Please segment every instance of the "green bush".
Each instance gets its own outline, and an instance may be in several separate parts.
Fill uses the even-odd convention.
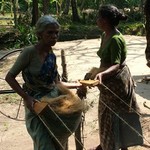
[[[13,48],[20,48],[29,45],[34,44],[37,40],[37,39],[34,32],[34,27],[29,26],[29,24],[19,24],[19,26],[17,26],[17,29],[11,31],[11,37],[9,32],[2,32],[6,30],[0,30],[2,31],[0,39],[1,40],[1,44],[0,49],[8,48],[6,49]],[[81,39],[90,39],[99,38],[102,31],[100,31],[96,24],[94,25],[87,25],[80,23],[67,23],[64,19],[64,24],[60,23],[61,25],[61,29],[59,37],[59,41],[67,41]],[[122,33],[123,34],[142,36],[145,35],[145,27],[143,23],[139,22],[130,22],[126,23],[121,23],[118,28]],[[2,35],[3,33],[3,37]]]
[[[121,23],[118,28],[119,28],[119,29],[123,34],[132,35],[142,36],[145,35],[145,25],[143,23],[139,22],[131,22],[133,23],[129,22],[131,23]]]
[[[77,24],[70,24],[72,25],[65,27],[67,26],[62,26],[61,33],[60,31],[59,41],[77,40],[78,39],[90,39],[99,37],[100,33],[100,32],[99,28],[95,25],[91,25]]]

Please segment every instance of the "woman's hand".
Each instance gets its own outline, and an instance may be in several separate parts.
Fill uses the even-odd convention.
[[[98,73],[95,78],[95,80],[99,80],[99,84],[103,83],[102,82],[102,78],[103,74],[102,73]]]
[[[86,73],[85,78],[84,76],[84,80],[88,80],[92,78],[91,77],[92,73]]]
[[[33,106],[35,102],[35,99],[34,98],[30,96],[26,93],[24,91],[19,84],[15,78],[17,77],[15,76],[9,72],[8,73],[5,78],[6,82],[10,85],[13,90],[24,99],[24,103],[27,107],[29,109],[32,111],[33,111]]]
[[[24,103],[29,110],[34,111],[33,107],[35,102],[36,102],[34,98],[30,96],[26,96],[28,97],[24,99]]]
[[[80,86],[77,90],[77,94],[81,99],[86,98],[87,91],[87,87],[85,86]]]

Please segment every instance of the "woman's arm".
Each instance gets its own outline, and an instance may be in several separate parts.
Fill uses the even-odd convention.
[[[102,79],[106,79],[117,73],[118,70],[120,66],[120,64],[115,64],[109,67],[109,68],[104,71],[97,74],[95,78],[97,81],[97,78],[100,82],[101,83],[102,83]]]
[[[27,93],[26,94],[19,84],[15,78],[16,78],[14,75],[9,72],[8,72],[5,78],[6,82],[10,85],[13,90],[24,99],[25,105],[31,110],[33,110],[34,98],[30,97]]]
[[[73,82],[65,82],[59,81],[61,82],[57,82],[65,86],[66,87],[71,89],[72,88],[77,88],[82,86],[82,85],[79,81]]]
[[[66,87],[71,89],[72,88],[77,88],[83,85],[78,81],[72,82],[66,82],[60,81],[60,79],[59,75],[58,75],[55,80],[56,85],[57,83],[60,84],[61,84]]]

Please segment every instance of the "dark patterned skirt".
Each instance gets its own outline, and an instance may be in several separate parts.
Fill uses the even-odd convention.
[[[115,143],[118,141],[115,141],[113,123],[113,117],[117,114],[124,112],[129,112],[129,108],[131,100],[132,102],[132,107],[134,110],[138,110],[138,108],[136,100],[134,88],[134,84],[128,67],[126,66],[124,66],[116,75],[111,77],[105,81],[103,81],[104,87],[102,84],[99,88],[100,90],[99,105],[98,112],[99,124],[99,128],[100,142],[103,149],[104,150],[116,150],[115,147]],[[108,89],[106,88],[107,86],[108,88]],[[111,93],[110,91],[111,89]]]

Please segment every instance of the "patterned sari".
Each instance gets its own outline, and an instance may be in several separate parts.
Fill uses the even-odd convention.
[[[115,143],[116,143],[114,134],[113,125],[113,118],[115,114],[113,112],[117,113],[117,114],[121,112],[128,112],[129,110],[129,106],[131,99],[132,101],[132,108],[136,110],[138,109],[137,102],[136,104],[136,99],[134,89],[133,81],[129,70],[127,66],[125,65],[117,74],[102,82],[107,87],[114,93],[122,99],[124,101],[122,101],[119,99],[106,88],[103,86],[98,87],[100,88],[99,106],[98,110],[99,124],[99,128],[100,142],[103,149],[104,150],[116,150],[115,147]]]
[[[46,95],[51,98],[57,97],[61,95],[61,93],[55,85],[54,81],[58,75],[56,67],[56,58],[54,54],[52,53],[46,57],[45,61],[42,66],[40,70],[40,74],[37,76],[32,76],[29,71],[23,72],[23,77],[25,81],[25,89],[29,95],[40,101],[41,97],[45,96]],[[48,131],[37,115],[32,112],[27,108],[25,108],[25,110],[26,126],[29,133],[33,140],[34,144],[34,150],[60,150],[62,149],[60,145],[57,143],[55,139]],[[65,148],[67,143],[67,139],[68,137],[63,136],[63,131],[60,132],[61,136],[61,141],[60,141],[63,147]],[[57,125],[53,125],[55,128],[55,126],[59,128]]]

